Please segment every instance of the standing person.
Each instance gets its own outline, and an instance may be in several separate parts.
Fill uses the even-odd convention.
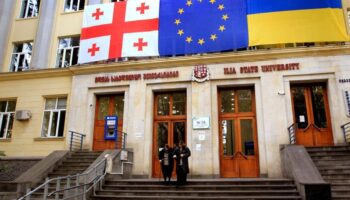
[[[173,156],[176,160],[176,168],[177,180],[177,184],[178,186],[183,185],[187,183],[187,175],[189,172],[188,157],[192,156],[191,155],[191,151],[190,150],[183,141],[180,141],[179,144],[174,151],[174,156]]]
[[[161,166],[161,168],[165,184],[170,184],[173,168],[174,164],[173,163],[173,152],[172,147],[171,149],[167,143],[159,153],[159,155],[158,155]]]

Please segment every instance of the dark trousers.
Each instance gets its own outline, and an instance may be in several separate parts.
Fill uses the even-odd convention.
[[[172,174],[172,167],[170,166],[162,166],[162,171],[164,179],[164,182],[168,181],[169,182],[170,182]]]
[[[176,169],[177,175],[177,185],[185,185],[187,181],[187,173],[185,169],[181,166],[177,166],[177,171]]]

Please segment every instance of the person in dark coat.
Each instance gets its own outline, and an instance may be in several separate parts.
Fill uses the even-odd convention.
[[[179,144],[174,151],[174,157],[176,161],[176,167],[177,181],[177,186],[184,185],[187,183],[187,174],[189,173],[189,169],[188,158],[189,157],[191,156],[191,152],[190,150],[182,140]]]
[[[161,166],[162,174],[163,172],[164,182],[166,184],[170,184],[172,173],[174,165],[173,160],[173,149],[168,146],[170,145],[166,144],[164,148],[159,152],[159,155],[158,155]]]

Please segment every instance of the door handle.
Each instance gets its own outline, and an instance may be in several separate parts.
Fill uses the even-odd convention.
[[[313,124],[309,124],[304,130],[303,128],[303,132],[306,132],[312,125],[313,127]]]
[[[235,153],[234,156],[235,157],[236,157],[238,153],[240,155],[246,160],[249,158],[241,152],[240,153],[239,151]],[[233,158],[232,157],[232,159],[233,159]]]

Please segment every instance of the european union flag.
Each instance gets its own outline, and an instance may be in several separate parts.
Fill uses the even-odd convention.
[[[214,52],[244,48],[248,47],[247,13],[246,4],[246,0],[160,0],[159,27],[159,49],[160,55],[167,55],[190,54],[197,53]]]

